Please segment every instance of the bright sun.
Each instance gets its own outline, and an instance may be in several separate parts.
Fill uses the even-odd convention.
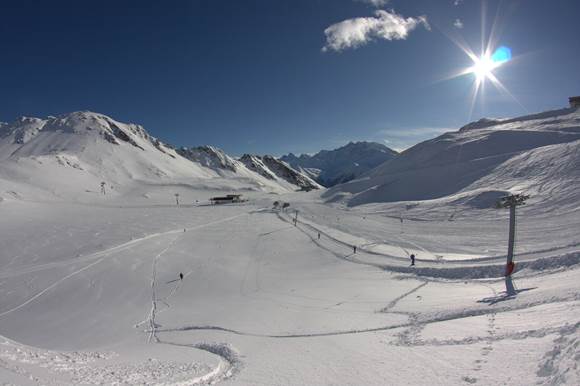
[[[474,60],[474,65],[470,68],[471,72],[475,75],[478,82],[481,82],[488,78],[492,75],[493,70],[499,66],[499,64],[495,62],[488,56],[485,55],[481,57]]]
[[[487,53],[477,57],[474,55],[470,55],[474,65],[466,71],[475,75],[477,83],[481,83],[488,79],[495,81],[495,76],[493,75],[493,71],[505,63],[511,60],[511,50],[508,48],[503,46],[499,48],[491,55]]]

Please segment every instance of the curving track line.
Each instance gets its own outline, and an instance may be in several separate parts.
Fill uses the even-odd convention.
[[[51,263],[40,266],[35,266],[19,271],[13,271],[0,275],[0,278],[12,277],[14,275],[18,275],[56,267],[61,267],[88,260],[98,259],[56,281],[50,285],[22,303],[10,309],[0,313],[0,318],[6,315],[18,310],[34,301],[66,280],[92,267],[101,262],[115,253],[123,251],[130,248],[139,243],[158,237],[174,234],[184,234],[184,228],[179,228],[178,230],[174,230],[151,234],[105,250],[97,252],[80,259],[73,259],[73,261],[69,261],[57,263]],[[188,231],[200,229],[225,222],[250,214],[250,212],[245,212],[240,214],[211,222],[195,226],[189,228],[185,228]]]
[[[333,331],[289,334],[262,334],[242,331],[219,326],[187,326],[175,328],[169,328],[157,331],[162,332],[199,331],[217,331],[242,336],[279,339],[306,338],[311,338],[331,336],[350,335],[385,331],[414,326],[418,324],[425,325],[435,323],[462,319],[470,317],[496,314],[517,311],[539,305],[567,302],[580,299],[580,294],[555,299],[551,298],[547,301],[532,302],[510,307],[504,306],[504,307],[464,309],[454,312],[439,314],[429,317],[418,317],[416,321],[364,329],[357,329]],[[537,330],[529,330],[530,333]],[[580,325],[579,321],[576,326]]]

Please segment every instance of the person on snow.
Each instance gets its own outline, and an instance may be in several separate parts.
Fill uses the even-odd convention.
[[[353,246],[353,252],[355,255],[357,251],[357,247],[355,246]]]
[[[180,280],[183,280],[183,276],[184,277],[183,273],[180,272],[179,274]]]
[[[415,264],[415,255],[413,254],[410,255],[411,262],[411,266],[414,266]]]

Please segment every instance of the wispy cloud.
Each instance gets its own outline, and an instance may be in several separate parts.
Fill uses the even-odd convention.
[[[378,140],[382,140],[386,146],[398,151],[402,151],[418,143],[438,136],[446,132],[452,131],[455,129],[438,127],[417,127],[415,128],[401,128],[393,129],[389,128],[378,131],[375,136]]]
[[[356,0],[354,1],[366,3],[378,8],[379,7],[385,6],[391,0]]]
[[[425,16],[413,17],[406,18],[392,11],[381,10],[377,10],[374,17],[363,17],[348,19],[330,26],[324,31],[326,36],[326,45],[322,48],[325,52],[329,50],[340,51],[351,48],[356,48],[366,44],[375,39],[394,40],[405,40],[410,32],[422,24],[429,31],[430,27]]]
[[[464,26],[464,25],[461,19],[458,18],[454,21],[453,26],[458,29],[462,29]]]
[[[454,0],[453,3],[455,6],[458,6],[462,4],[463,2],[463,0]]]

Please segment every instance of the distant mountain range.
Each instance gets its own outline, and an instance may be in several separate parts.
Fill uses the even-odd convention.
[[[205,167],[209,168],[226,177],[229,172],[238,173],[244,171],[246,175],[248,171],[268,180],[279,184],[290,190],[300,190],[307,191],[321,188],[321,186],[315,182],[309,177],[295,170],[284,162],[272,156],[267,155],[263,156],[249,154],[245,154],[238,160],[234,159],[218,148],[211,146],[200,146],[189,148],[183,147],[176,150],[178,154]]]
[[[351,206],[376,203],[402,203],[404,209],[406,205],[443,205],[454,203],[477,208],[490,208],[499,197],[521,191],[532,195],[531,203],[549,203],[550,207],[577,209],[580,201],[580,109],[569,108],[509,119],[483,119],[414,146],[399,154],[381,144],[369,142],[350,143],[335,150],[323,150],[314,155],[288,155],[278,158],[268,155],[245,154],[237,159],[212,146],[174,148],[152,136],[140,125],[123,123],[101,114],[83,111],[43,119],[23,117],[11,123],[0,123],[0,202],[4,198],[34,197],[41,200],[49,196],[82,200],[98,192],[102,182],[110,188],[110,194],[133,194],[137,186],[165,186],[172,190],[186,186],[209,191],[261,191],[275,193],[320,189],[322,185],[331,187],[320,195],[326,202],[339,202]]]
[[[82,111],[44,119],[23,117],[11,123],[0,123],[0,198],[10,196],[14,197],[32,195],[37,198],[52,196],[82,199],[98,190],[101,183],[116,189],[109,194],[119,194],[129,192],[137,185],[196,186],[218,191],[257,190],[276,193],[300,190],[309,190],[322,188],[316,182],[273,157],[244,156],[240,161],[230,157],[219,149],[209,146],[177,149],[153,137],[140,125],[119,122],[105,115],[92,112]]]
[[[297,156],[291,153],[280,158],[281,160],[286,162],[295,169],[309,175],[322,185],[328,187],[347,182],[358,177],[372,169],[397,156],[397,152],[379,143],[371,142],[351,142],[346,145],[334,150],[323,150],[313,155],[304,154]]]

